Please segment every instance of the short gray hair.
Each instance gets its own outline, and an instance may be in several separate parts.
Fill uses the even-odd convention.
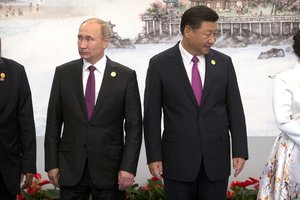
[[[104,21],[98,18],[92,18],[85,20],[81,25],[81,27],[84,23],[91,22],[95,22],[99,24],[100,26],[100,36],[103,38],[110,37],[111,33],[111,30],[109,25]]]

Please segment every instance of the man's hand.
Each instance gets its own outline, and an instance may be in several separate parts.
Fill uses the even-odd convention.
[[[120,170],[118,174],[118,178],[119,190],[123,190],[127,188],[127,187],[132,185],[134,182],[134,175],[128,172]]]
[[[24,173],[26,174],[21,174],[21,181],[22,189],[26,189],[32,185],[33,175],[32,173]]]
[[[234,177],[238,177],[236,176],[241,172],[244,167],[245,163],[245,159],[243,158],[233,158],[233,168],[235,172],[234,173]]]
[[[52,169],[48,170],[48,176],[51,182],[51,183],[57,187],[59,187],[59,169],[57,168]]]
[[[148,165],[150,172],[152,175],[153,176],[159,179],[162,179],[163,170],[162,161],[155,161],[157,162],[153,162]]]

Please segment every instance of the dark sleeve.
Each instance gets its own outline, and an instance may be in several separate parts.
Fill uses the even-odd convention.
[[[17,111],[18,129],[20,137],[21,157],[21,167],[22,173],[36,173],[36,136],[34,120],[33,114],[33,110],[31,92],[28,80],[26,74],[25,70],[23,67],[21,70],[21,84]]]
[[[140,151],[142,139],[142,126],[141,105],[140,98],[137,80],[135,71],[131,75],[126,89],[125,104],[125,146],[122,160],[120,168],[122,170],[127,171],[135,175],[137,167]]]
[[[48,171],[49,169],[58,168],[58,147],[60,140],[61,131],[62,125],[62,116],[60,96],[60,85],[59,72],[59,68],[56,68],[52,85],[49,101],[48,105],[47,118],[46,126],[45,141],[44,145],[45,149],[45,170]]]
[[[243,107],[239,89],[236,74],[231,60],[230,58],[229,67],[229,72],[227,92],[227,109],[229,121],[230,122],[229,127],[231,133],[232,143],[232,156],[233,158],[237,157],[241,157],[247,159],[248,159],[248,153],[247,136],[246,125]]]
[[[159,70],[158,71],[159,66],[151,59],[149,63],[149,67],[147,73],[145,90],[144,99],[144,129],[145,143],[147,159],[148,164],[155,161],[162,161],[161,133],[161,127],[162,105],[162,93],[160,77]]]

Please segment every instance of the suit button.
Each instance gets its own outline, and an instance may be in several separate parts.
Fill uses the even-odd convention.
[[[83,144],[84,148],[87,148],[87,145],[85,144]]]

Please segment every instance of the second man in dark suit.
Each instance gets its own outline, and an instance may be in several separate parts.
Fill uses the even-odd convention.
[[[28,188],[32,183],[34,173],[36,173],[36,136],[33,111],[31,92],[24,66],[11,59],[1,57],[1,51],[0,54],[0,114],[0,193],[0,199],[9,200],[15,200],[17,195],[20,191],[20,181],[23,188]]]
[[[216,22],[219,18],[216,12],[206,6],[196,6],[187,10],[182,16],[181,25],[182,40],[173,47],[151,58],[147,74],[144,102],[145,106],[144,113],[144,122],[146,153],[150,171],[153,176],[164,179],[167,200],[226,200],[226,193],[230,171],[230,138],[232,147],[233,167],[235,171],[235,176],[240,173],[248,157],[245,118],[234,68],[230,57],[210,48],[216,42],[217,30]],[[163,112],[164,125],[163,134],[161,139],[161,118]]]
[[[137,167],[142,137],[141,133],[142,125],[140,98],[135,71],[113,61],[106,57],[104,52],[110,41],[110,29],[104,21],[93,18],[85,21],[80,25],[78,36],[78,49],[81,59],[75,60],[57,67],[55,73],[49,101],[45,140],[45,167],[51,181],[56,185],[60,186],[60,195],[61,200],[86,199],[92,194],[93,200],[119,200],[125,198],[122,190],[133,183]]]

